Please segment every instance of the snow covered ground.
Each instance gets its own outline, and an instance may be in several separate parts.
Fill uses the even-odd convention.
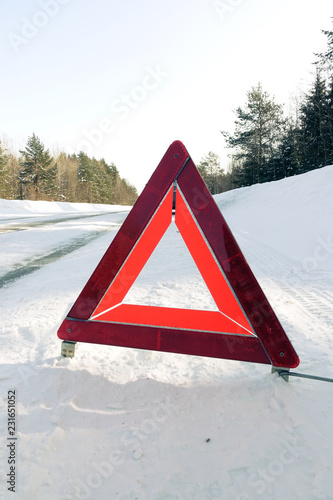
[[[333,386],[329,383],[292,378],[288,384],[264,365],[78,343],[74,359],[61,358],[57,329],[125,218],[124,207],[95,206],[39,202],[2,201],[0,205],[0,312],[1,316],[0,429],[0,499],[67,500],[81,499],[160,500],[263,500],[271,499],[333,500]],[[216,196],[216,200],[252,268],[300,357],[301,363],[296,371],[333,377],[333,166],[288,179],[236,190]],[[213,307],[212,300],[176,229],[171,226],[127,297],[128,301],[147,304]],[[17,441],[8,440],[7,394],[15,389],[17,416]],[[15,455],[16,493],[8,492],[11,450]]]

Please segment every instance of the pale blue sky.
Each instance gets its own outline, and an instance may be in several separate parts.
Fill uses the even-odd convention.
[[[35,132],[52,152],[56,148],[70,152],[84,150],[91,155],[115,163],[121,174],[141,190],[171,142],[177,138],[184,143],[196,163],[211,150],[219,155],[225,168],[228,162],[220,130],[233,130],[235,107],[244,105],[247,91],[259,82],[288,111],[291,97],[301,89],[306,90],[312,79],[314,52],[325,50],[326,38],[319,30],[332,28],[333,9],[331,0],[281,0],[268,2],[263,0],[165,0],[161,1],[53,0],[0,0],[1,52],[1,111],[0,136],[10,139],[14,148],[24,148],[28,136]]]

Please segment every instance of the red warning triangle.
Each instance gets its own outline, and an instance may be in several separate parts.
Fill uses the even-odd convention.
[[[247,263],[230,230],[182,143],[177,141],[171,145],[115,237],[110,246],[59,329],[58,336],[63,340],[121,346],[272,364],[277,367],[294,368],[300,363],[298,357],[262,290]],[[175,222],[219,310],[213,311],[125,304],[123,300],[172,221],[174,211]]]

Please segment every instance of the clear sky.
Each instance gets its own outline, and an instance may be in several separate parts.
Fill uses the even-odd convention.
[[[23,149],[29,136],[36,133],[50,151],[61,150],[72,152],[86,151],[90,155],[115,163],[120,173],[141,191],[171,142],[178,139],[184,143],[196,163],[211,150],[220,156],[223,168],[227,168],[228,160],[221,130],[234,131],[234,109],[245,104],[247,91],[259,83],[288,112],[293,97],[312,83],[314,53],[326,50],[326,38],[319,30],[332,28],[333,0],[176,0],[0,0],[1,106],[0,136],[8,140],[14,149]]]

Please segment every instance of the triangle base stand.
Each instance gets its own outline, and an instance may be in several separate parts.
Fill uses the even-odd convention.
[[[309,379],[314,380],[322,381],[326,382],[333,383],[333,379],[331,378],[323,377],[314,375],[298,373],[296,372],[292,372],[289,370],[272,367],[272,373],[278,373],[278,375],[282,377],[286,382],[289,382],[289,377],[296,377]]]

